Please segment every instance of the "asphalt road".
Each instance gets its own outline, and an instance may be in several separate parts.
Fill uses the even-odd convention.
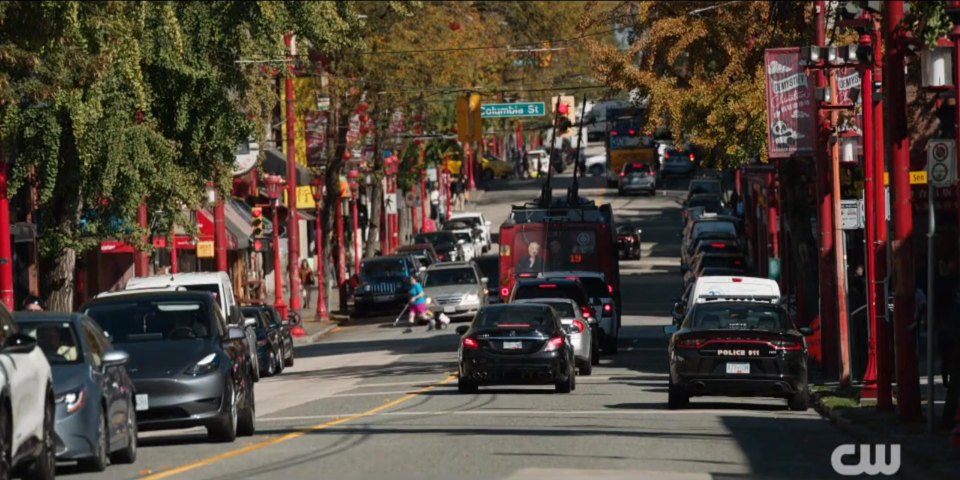
[[[660,327],[669,323],[668,313],[679,288],[678,245],[680,183],[654,197],[616,198],[615,191],[602,189],[600,180],[587,178],[580,194],[613,202],[616,215],[638,221],[644,230],[643,260],[622,263],[624,314],[620,354],[603,358],[591,377],[578,377],[576,391],[569,395],[554,394],[551,388],[482,389],[476,396],[456,392],[455,369],[457,337],[452,331],[402,333],[385,319],[340,328],[319,344],[298,348],[296,366],[257,384],[258,434],[230,444],[207,443],[204,430],[143,433],[137,464],[112,466],[102,474],[81,474],[66,466],[58,473],[74,478],[165,478],[216,479],[255,478],[390,478],[394,479],[463,478],[646,478],[669,479],[751,478],[833,478],[830,457],[835,446],[852,441],[811,410],[805,413],[789,412],[784,401],[772,399],[694,398],[689,410],[667,411],[665,338]],[[476,200],[496,226],[506,217],[510,204],[532,198],[539,191],[536,182],[500,182]],[[564,188],[570,179],[560,178]]]

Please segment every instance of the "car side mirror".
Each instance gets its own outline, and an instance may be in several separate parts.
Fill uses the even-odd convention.
[[[18,333],[8,337],[4,343],[2,352],[6,354],[23,354],[30,353],[37,347],[37,340],[34,338],[28,335]]]
[[[117,366],[126,364],[129,360],[129,355],[126,351],[118,350],[112,350],[105,353],[102,358],[102,365],[106,367],[109,366]]]
[[[244,319],[243,324],[244,327],[255,327],[257,323],[255,318],[248,317]]]
[[[227,336],[227,341],[245,340],[246,336],[245,332],[240,327],[232,326],[228,327]]]
[[[469,330],[469,326],[465,325],[461,325],[463,326],[458,326],[455,330],[458,335],[465,335]]]
[[[798,328],[798,330],[801,334],[805,336],[809,336],[813,334],[814,333],[812,328],[810,327],[802,327]]]
[[[482,277],[481,279],[481,283],[485,285],[489,282],[489,278],[487,277]]]
[[[676,333],[679,329],[678,326],[674,325],[668,325],[663,327],[663,332],[667,335],[672,335]]]

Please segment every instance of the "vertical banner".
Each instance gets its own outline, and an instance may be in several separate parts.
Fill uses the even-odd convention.
[[[804,70],[800,64],[800,48],[767,49],[765,53],[766,84],[767,94],[768,150],[771,159],[813,155],[815,148],[816,123],[814,89],[812,78]]]
[[[857,106],[853,111],[845,110],[839,111],[839,115],[837,127],[837,133],[854,132],[861,137],[860,148],[862,148],[862,142],[863,130],[862,132],[861,73],[854,67],[845,67],[838,70],[836,74],[837,90],[837,104],[847,106]]]
[[[325,163],[327,152],[326,153],[328,118],[328,112],[322,112],[312,111],[306,113],[304,120],[305,124],[306,146],[306,157],[307,165],[311,167],[318,168]]]

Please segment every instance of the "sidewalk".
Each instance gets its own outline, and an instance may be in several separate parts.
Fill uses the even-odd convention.
[[[861,384],[856,384],[846,391],[841,391],[837,382],[825,382],[820,372],[811,371],[812,402],[815,409],[860,443],[868,444],[900,444],[903,455],[900,473],[905,478],[956,479],[960,468],[960,454],[950,448],[950,432],[938,427],[932,435],[926,433],[926,420],[914,423],[899,422],[895,412],[880,412],[876,408],[874,399],[859,400]],[[946,391],[938,384],[935,391],[935,406],[937,425],[944,405]],[[924,417],[926,414],[926,377],[921,380]]]

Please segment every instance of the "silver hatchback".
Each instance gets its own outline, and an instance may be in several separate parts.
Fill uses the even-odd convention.
[[[593,337],[591,329],[582,315],[582,310],[575,300],[562,298],[532,298],[513,301],[517,304],[530,303],[543,304],[553,307],[558,314],[564,327],[567,331],[574,349],[575,360],[579,375],[587,376],[591,375],[593,365],[599,364],[599,351]]]

